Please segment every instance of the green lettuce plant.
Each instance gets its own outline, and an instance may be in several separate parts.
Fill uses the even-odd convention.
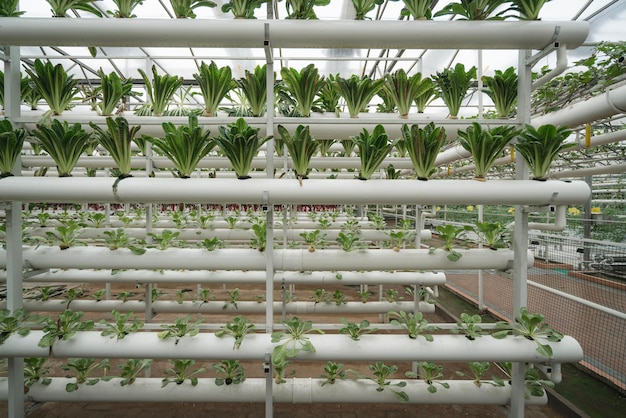
[[[133,384],[136,380],[140,373],[146,369],[150,368],[153,361],[152,359],[130,359],[123,363],[118,366],[121,371],[119,376],[123,379],[120,382],[120,386],[124,386]]]
[[[252,160],[258,153],[262,145],[272,137],[259,137],[259,128],[253,128],[242,118],[239,119],[225,127],[220,125],[219,130],[220,135],[214,138],[215,141],[222,152],[229,160],[238,179],[244,179],[249,178],[248,174],[251,168]]]
[[[545,393],[545,388],[554,388],[555,383],[547,379],[543,379],[538,369],[528,366],[525,372],[524,381],[524,393],[525,399],[530,399],[531,396],[542,397]],[[510,380],[512,376],[512,362],[505,362],[501,364],[504,372]],[[497,386],[505,386],[504,380],[498,376],[494,376],[493,379]]]
[[[446,382],[442,382],[436,379],[443,379],[443,366],[436,364],[432,362],[420,362],[419,366],[421,370],[421,373],[417,374],[413,372],[406,372],[405,375],[412,378],[417,377],[421,377],[427,385],[427,389],[429,393],[436,393],[438,388],[434,385],[437,384],[446,389],[450,389],[450,385]]]
[[[65,224],[55,227],[54,231],[46,231],[45,235],[49,245],[54,245],[58,243],[60,250],[65,250],[73,246],[85,246],[88,244],[84,241],[78,239],[84,232],[82,225],[72,219]]]
[[[325,239],[326,235],[319,230],[315,230],[310,232],[303,232],[299,234],[304,240],[307,246],[309,252],[315,252],[316,248],[325,246]]]
[[[211,367],[220,377],[215,377],[215,382],[216,386],[239,384],[245,381],[245,373],[244,369],[238,360],[224,360],[219,363],[214,363]]]
[[[339,110],[339,101],[341,96],[335,87],[336,80],[339,76],[339,74],[329,74],[325,80],[322,87],[318,93],[319,100],[319,104],[322,110],[326,112],[333,112],[337,113]]]
[[[49,376],[51,367],[46,365],[48,359],[44,357],[42,358],[24,358],[24,385],[27,389],[37,383],[47,387],[53,381]]]
[[[118,74],[114,72],[107,74],[100,68],[97,72],[101,79],[101,85],[100,89],[101,97],[101,101],[97,104],[100,114],[104,116],[110,116],[117,110],[123,109],[123,103],[126,97],[131,95],[133,83],[132,79],[127,79],[121,78]]]
[[[180,339],[186,336],[193,337],[199,333],[199,329],[198,325],[202,322],[202,318],[195,321],[191,321],[191,315],[188,315],[182,318],[176,318],[174,323],[160,326],[165,330],[158,333],[158,338],[164,340],[174,337],[175,345],[179,343]]]
[[[551,346],[548,344],[543,344],[542,341],[553,342],[560,342],[564,335],[554,330],[546,323],[542,314],[533,314],[529,312],[526,307],[521,307],[519,315],[515,317],[514,321],[510,323],[502,321],[495,324],[499,330],[491,334],[495,339],[503,339],[508,335],[521,336],[529,340],[534,341],[537,345],[537,352],[541,355],[547,358],[552,357],[553,353]]]
[[[193,19],[196,18],[196,14],[194,12],[195,9],[202,7],[210,7],[212,8],[218,6],[215,2],[208,0],[169,0],[172,7],[175,17],[180,19],[189,18]]]
[[[88,331],[94,328],[94,320],[82,320],[84,313],[67,309],[55,319],[48,317],[44,319],[42,330],[44,334],[38,343],[38,346],[44,348],[49,347],[51,353],[54,344],[59,341],[67,341],[79,331]]]
[[[255,9],[260,8],[268,0],[229,0],[223,4],[221,9],[223,13],[231,12],[235,19],[257,19],[254,15]]]
[[[359,323],[349,322],[344,318],[340,318],[340,321],[343,326],[338,330],[339,334],[347,334],[352,340],[357,341],[361,339],[359,338],[363,335],[374,333],[379,330],[376,328],[369,328],[370,324],[368,320],[363,320]]]
[[[131,169],[131,144],[135,136],[141,127],[137,126],[130,127],[127,120],[120,116],[115,118],[109,117],[106,118],[106,130],[92,122],[90,124],[100,145],[106,149],[115,162],[120,173],[119,178],[129,177]]]
[[[66,121],[62,122],[55,118],[49,125],[41,124],[37,124],[37,128],[32,131],[33,136],[37,139],[43,150],[53,159],[56,164],[59,177],[72,177],[71,172],[76,165],[80,157],[88,148],[91,134],[85,131],[79,122],[71,125]]]
[[[286,4],[286,8],[287,14],[286,19],[311,20],[318,20],[317,16],[315,13],[313,8],[319,6],[325,6],[329,4],[331,0],[285,0]]]
[[[481,316],[476,314],[472,315],[465,313],[461,313],[459,322],[457,322],[457,328],[451,329],[451,332],[455,334],[460,333],[464,334],[467,339],[473,340],[489,333],[485,332],[480,325],[482,322]]]
[[[282,343],[274,346],[272,354],[272,364],[280,364],[290,358],[296,357],[300,351],[316,352],[316,351],[307,334],[313,333],[324,334],[322,330],[313,327],[312,321],[302,320],[295,316],[290,319],[282,322],[285,327],[285,331],[277,331],[272,333],[271,338],[272,343],[278,343],[282,341]]]
[[[24,309],[16,309],[13,313],[7,309],[2,309],[0,312],[0,346],[12,335],[17,334],[21,336],[29,335],[30,329],[27,323],[37,318],[35,316],[30,314]]]
[[[407,394],[403,391],[392,389],[390,388],[395,387],[401,388],[406,387],[406,381],[401,381],[397,383],[391,383],[390,378],[399,371],[397,365],[387,365],[380,361],[368,366],[374,377],[367,377],[371,381],[377,384],[376,391],[378,392],[382,392],[387,389],[391,391],[398,400],[402,402],[408,402],[409,398]],[[354,373],[360,378],[366,377],[352,371]]]
[[[292,137],[283,125],[278,125],[277,128],[293,162],[295,174],[300,179],[306,179],[309,171],[309,164],[311,159],[317,152],[319,148],[319,144],[310,134],[309,126],[298,125]]]
[[[461,146],[468,151],[472,156],[475,167],[475,179],[485,181],[487,173],[497,158],[501,156],[503,151],[511,141],[519,132],[515,126],[500,126],[489,129],[483,129],[480,124],[474,122],[464,131],[458,130],[458,140]]]
[[[123,228],[118,228],[114,230],[103,231],[104,244],[112,251],[122,248],[128,248],[133,254],[140,255],[144,254],[147,250],[143,247],[145,243],[141,240],[138,240],[129,236]]]
[[[362,132],[357,136],[352,136],[351,138],[357,148],[361,164],[359,175],[359,179],[365,180],[371,178],[372,174],[377,170],[384,160],[389,154],[395,145],[395,141],[390,141],[384,127],[380,124],[375,126],[371,134],[364,128]]]
[[[517,99],[518,77],[514,67],[509,67],[503,72],[500,70],[496,70],[494,76],[482,76],[483,83],[486,88],[482,90],[490,97],[494,104],[496,112],[499,118],[509,118],[515,109]]]
[[[0,120],[0,179],[6,177],[11,176],[17,160],[21,153],[24,140],[26,137],[26,131],[22,128],[13,129],[11,122],[7,119]]]
[[[476,222],[476,232],[478,235],[480,241],[488,247],[493,249],[506,248],[510,240],[510,230],[505,226],[497,222]]]
[[[169,362],[172,367],[166,369],[165,371],[166,377],[162,381],[161,387],[165,387],[171,383],[175,383],[177,386],[182,384],[189,379],[192,386],[197,386],[198,382],[196,375],[205,372],[206,368],[201,368],[191,369],[196,362],[192,359],[180,359],[174,360],[170,359]]]
[[[415,103],[418,113],[423,113],[430,103],[438,97],[438,93],[433,80],[429,77],[422,77],[420,84],[421,84],[420,88],[421,94],[414,98]]]
[[[183,84],[183,79],[182,77],[165,74],[158,74],[155,64],[151,67],[152,71],[152,82],[142,69],[137,70],[144,81],[153,117],[154,116],[163,116],[168,108],[170,102],[177,91]]]
[[[416,231],[400,230],[395,231],[393,230],[388,232],[389,238],[390,236],[390,241],[393,251],[398,252],[407,245],[410,245],[415,238],[416,234]]]
[[[416,20],[426,20],[431,19],[432,15],[431,5],[433,4],[432,0],[402,0],[404,7],[401,12],[401,15],[405,16],[409,16]]]
[[[365,16],[370,12],[376,8],[376,6],[381,6],[384,2],[384,0],[351,0],[355,11],[355,20],[362,20],[370,19],[372,18]]]
[[[117,8],[118,9],[111,11],[108,9],[106,13],[116,18],[135,18],[137,17],[133,12],[136,6],[143,4],[144,0],[112,0]]]
[[[366,76],[360,77],[354,74],[347,78],[337,76],[334,83],[335,88],[344,99],[351,118],[357,118],[359,113],[366,110],[368,104],[383,86],[385,82],[384,78],[373,80]]]
[[[441,248],[449,253],[446,257],[451,261],[458,261],[463,255],[455,250],[456,242],[463,239],[467,233],[473,231],[473,227],[468,225],[462,226],[457,226],[450,224],[439,225],[435,228],[438,235],[444,242]]]
[[[421,128],[416,124],[411,125],[405,124],[401,127],[401,138],[398,143],[402,143],[405,148],[411,160],[417,176],[421,180],[427,180],[430,176],[436,172],[435,162],[441,148],[446,143],[446,134],[444,126],[435,127],[434,123],[430,122]]]
[[[246,100],[251,116],[261,116],[266,112],[267,96],[267,67],[265,64],[261,66],[257,65],[252,72],[247,70],[244,72],[244,77],[238,80],[238,85],[242,92]]]
[[[70,107],[72,101],[76,100],[78,96],[78,80],[74,79],[73,75],[69,75],[65,70],[61,64],[53,65],[49,60],[44,63],[41,59],[36,59],[32,68],[25,67],[25,71],[30,78],[33,86],[36,91],[44,100],[50,108],[50,112],[54,115],[61,115],[64,111]]]
[[[409,338],[413,339],[417,339],[418,336],[422,336],[426,341],[433,342],[433,336],[427,332],[436,331],[436,327],[429,325],[427,320],[423,318],[423,314],[421,312],[413,313],[411,312],[407,313],[403,311],[398,312],[394,311],[389,311],[388,316],[395,318],[390,321],[391,325],[402,327],[407,331]]]
[[[438,88],[441,97],[448,109],[450,119],[456,119],[463,101],[468,90],[476,78],[476,67],[472,66],[467,72],[463,63],[457,63],[453,69],[447,68],[440,72],[438,72],[431,78]]]
[[[325,84],[325,78],[319,74],[318,70],[314,64],[309,64],[300,70],[290,67],[283,67],[280,72],[282,79],[283,87],[280,91],[284,90],[282,95],[289,103],[293,104],[295,111],[302,117],[309,117],[315,101],[316,96]]]
[[[343,363],[337,363],[332,361],[328,361],[324,367],[324,373],[318,377],[326,379],[321,385],[322,386],[329,384],[334,384],[338,380],[344,380],[347,378],[346,371],[344,367]]]
[[[522,156],[528,165],[533,178],[539,180],[546,180],[550,166],[560,152],[575,145],[574,141],[570,143],[564,143],[572,131],[568,128],[564,126],[557,127],[551,124],[547,124],[536,128],[530,125],[526,125],[519,135],[518,140],[515,146],[516,151]]]
[[[39,101],[43,98],[35,86],[30,77],[21,74],[20,85],[22,103],[28,105],[31,110],[37,110],[38,108]]]
[[[49,5],[50,5],[53,18],[54,17],[65,17],[70,9],[78,10],[83,11],[94,14],[99,17],[102,17],[102,13],[93,5],[94,2],[99,0],[46,0]]]
[[[6,0],[0,4],[0,17],[19,17],[25,13],[24,11],[19,11],[18,8],[19,4],[19,0]]]
[[[82,384],[86,384],[88,387],[94,385],[101,381],[108,381],[113,377],[105,375],[110,367],[108,359],[103,359],[98,362],[93,358],[69,358],[67,364],[60,367],[67,372],[66,378],[75,377],[75,382],[66,383],[66,392],[70,393],[78,390]],[[90,375],[97,370],[103,370],[103,377],[90,378]]]
[[[509,0],[512,5],[510,9],[519,13],[519,18],[522,20],[540,20],[539,15],[541,10],[545,4],[552,0]]]
[[[500,384],[493,381],[487,381],[483,380],[483,378],[490,367],[490,362],[470,362],[466,364],[470,367],[471,374],[466,373],[462,371],[458,371],[454,372],[459,376],[464,377],[469,377],[473,379],[473,383],[478,387],[481,387],[484,382],[492,386],[498,387],[504,385],[503,381],[500,382]]]
[[[422,83],[422,77],[421,73],[417,73],[409,77],[403,69],[400,69],[395,72],[385,76],[385,81],[383,89],[398,109],[400,118],[407,118],[412,104],[415,98],[423,94],[428,87],[428,84]]]
[[[164,138],[159,138],[143,135],[144,138],[152,143],[156,151],[164,155],[172,162],[179,178],[189,178],[196,168],[201,159],[205,157],[215,146],[215,142],[211,139],[209,130],[204,131],[202,127],[198,125],[198,118],[193,114],[189,116],[188,125],[175,126],[172,122],[165,122],[161,125],[165,134]]]
[[[460,2],[453,2],[446,5],[438,12],[434,16],[436,17],[448,15],[454,15],[459,16],[461,20],[503,20],[506,10],[497,12],[498,8],[509,3],[509,0],[460,0]]]
[[[232,69],[228,66],[220,67],[213,61],[208,65],[204,62],[201,63],[197,73],[193,75],[200,88],[202,97],[204,101],[204,112],[203,116],[210,117],[216,116],[220,104],[224,98],[228,95],[229,91],[233,89],[237,86],[237,82],[232,77]]]
[[[238,315],[233,318],[233,323],[228,322],[215,332],[215,337],[222,337],[226,335],[232,336],[235,340],[233,348],[234,350],[239,349],[246,335],[254,333],[255,325],[250,323],[250,321],[242,315]]]
[[[117,341],[123,339],[128,335],[137,331],[143,327],[144,323],[140,321],[137,317],[133,317],[133,312],[130,312],[123,314],[114,309],[111,314],[113,322],[109,322],[103,318],[99,323],[105,326],[105,328],[100,335],[111,338],[116,338]]]

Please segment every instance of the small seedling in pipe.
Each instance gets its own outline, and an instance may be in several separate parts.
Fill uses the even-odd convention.
[[[238,360],[225,360],[218,363],[212,364],[211,368],[223,377],[216,377],[215,382],[216,386],[219,386],[235,384],[239,384],[245,381],[245,373],[243,368]]]
[[[120,382],[120,386],[124,386],[133,384],[140,373],[151,366],[153,359],[129,359],[127,362],[118,366],[121,371],[119,376],[123,379]]]
[[[237,315],[233,319],[232,325],[229,321],[214,333],[216,337],[222,337],[226,335],[232,336],[235,340],[233,347],[234,350],[239,349],[243,341],[244,337],[248,334],[254,333],[255,325],[251,324],[248,319],[241,315]]]

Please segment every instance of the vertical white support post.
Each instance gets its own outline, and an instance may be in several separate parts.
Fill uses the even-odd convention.
[[[274,72],[273,51],[270,42],[269,23],[264,23],[265,35],[264,46],[266,58],[266,87],[266,135],[271,137],[274,133],[273,125],[274,121]],[[274,140],[272,139],[266,143],[266,174],[267,178],[274,178]]]
[[[6,209],[6,240],[7,262],[7,309],[12,312],[23,307],[22,292],[23,285],[22,266],[22,227],[21,202],[9,202]],[[20,47],[5,47],[4,51],[6,60],[4,65],[5,73],[5,117],[11,121],[20,117]],[[9,358],[8,363],[8,418],[24,418],[24,363],[23,358]],[[17,176],[21,175],[21,160],[19,156],[12,172]]]
[[[483,83],[482,79],[483,73],[483,50],[477,50],[477,65],[478,69],[477,74],[477,80],[478,84],[477,88],[478,96],[478,118],[482,118],[484,113],[483,104],[483,96],[482,92],[483,88]]]
[[[481,268],[478,272],[478,308],[480,312],[484,311],[484,298],[483,285],[484,287],[483,280],[483,271]],[[483,223],[483,205],[478,205],[478,221]],[[478,248],[482,248],[483,246],[481,241],[479,240],[478,244]]]
[[[266,332],[269,333],[273,332],[273,296],[274,278],[273,255],[273,206],[270,202],[269,191],[263,191],[263,209],[266,210],[266,243],[265,247],[266,267]]]
[[[527,272],[528,228],[528,214],[524,211],[522,206],[518,205],[515,209],[513,240],[514,257],[513,280],[513,316],[518,315],[521,308],[527,305]],[[530,119],[531,66],[527,63],[527,59],[530,55],[530,51],[520,51],[518,65],[518,116],[523,124],[529,123]],[[524,393],[526,364],[522,363],[512,363],[512,386],[511,401],[509,417],[514,418],[524,417]],[[515,166],[516,172],[516,180],[527,180],[529,176],[528,168],[523,158],[516,158]]]

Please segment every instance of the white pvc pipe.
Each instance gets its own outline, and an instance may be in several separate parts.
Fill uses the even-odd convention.
[[[264,270],[266,261],[264,253],[251,249],[221,249],[210,252],[200,249],[190,249],[170,248],[164,251],[149,248],[144,255],[135,255],[130,250],[122,249],[112,251],[101,247],[72,247],[63,251],[56,247],[42,247],[36,248],[24,247],[23,252],[24,265],[34,269],[175,269],[198,270]],[[305,249],[276,249],[273,254],[273,263],[275,270],[299,271],[324,270],[434,270],[457,269],[488,269],[507,270],[513,267],[513,251],[509,249],[455,249],[462,257],[456,261],[452,261],[447,258],[450,252],[440,249],[432,251],[428,249],[405,249],[397,252],[392,250],[382,249],[346,252],[342,250],[318,250],[312,253]],[[0,267],[6,266],[6,250],[0,250]],[[528,250],[528,267],[532,266],[534,259],[532,252]]]
[[[571,21],[554,22],[542,21],[466,21],[380,21],[312,20],[302,21],[280,20],[211,20],[209,25],[205,19],[192,20],[174,19],[136,19],[132,22],[121,19],[101,19],[1,18],[0,23],[0,37],[5,45],[20,46],[110,46],[255,48],[262,49],[265,38],[265,26],[269,25],[269,42],[271,48],[386,48],[391,47],[401,49],[542,49],[556,41],[561,42],[571,49],[575,49],[585,41],[589,31],[589,22]]]
[[[293,360],[314,361],[452,361],[458,362],[471,361],[546,363],[578,362],[584,358],[581,346],[574,338],[566,336],[559,342],[541,342],[550,345],[554,354],[549,360],[538,353],[536,343],[520,336],[497,339],[487,336],[471,341],[461,335],[434,335],[432,343],[421,337],[410,339],[406,333],[396,334],[363,334],[357,342],[348,336],[340,334],[306,334],[316,352],[301,351]],[[148,358],[155,359],[188,358],[203,360],[213,359],[264,360],[265,353],[271,353],[276,343],[272,343],[270,334],[247,334],[238,349],[233,349],[234,337],[216,337],[214,333],[200,333],[192,337],[184,336],[176,343],[173,338],[165,340],[159,339],[156,332],[142,332],[132,333],[120,340],[101,336],[99,331],[79,331],[69,339],[56,342],[52,348],[52,355],[60,357],[129,358]],[[39,347],[38,343],[44,335],[43,331],[33,330],[26,336],[12,334],[0,347],[0,357],[49,357],[49,347]]]
[[[566,49],[566,45],[560,45],[556,50],[557,59],[556,66],[551,70],[533,82],[531,86],[531,91],[533,91],[540,87],[544,85],[549,81],[556,77],[566,70],[568,62]]]
[[[285,313],[295,315],[318,314],[348,315],[357,314],[383,314],[392,311],[412,312],[415,307],[414,302],[386,302],[370,301],[366,303],[358,302],[349,302],[339,305],[331,301],[318,303],[312,302],[294,301],[285,304]],[[181,303],[174,301],[158,301],[151,302],[151,311],[156,314],[162,313],[207,314],[262,314],[266,312],[266,302],[244,301],[237,302],[237,308],[233,304],[222,301],[185,301]],[[147,309],[144,301],[130,300],[125,302],[118,300],[103,300],[99,301],[82,299],[75,300],[70,303],[57,299],[45,301],[24,300],[24,308],[31,312],[62,312],[68,308],[76,311],[89,312],[104,312],[108,313],[114,310],[121,312],[143,312]],[[420,302],[418,312],[433,313],[436,305],[425,302]],[[283,310],[282,302],[273,302],[273,311],[280,314]],[[0,301],[0,309],[6,309],[6,301]]]
[[[626,112],[626,84],[607,89],[604,93],[591,97],[584,101],[575,103],[567,107],[561,109],[533,119],[531,123],[535,128],[546,124],[552,124],[556,126],[562,126],[575,127],[587,123],[603,119],[617,114]]]
[[[162,378],[137,378],[133,384],[124,386],[120,384],[122,378],[114,378],[107,382],[100,382],[93,386],[81,385],[78,392],[68,393],[65,389],[66,384],[76,380],[65,378],[53,378],[48,386],[37,384],[30,387],[24,399],[33,402],[174,402],[213,403],[226,402],[231,403],[244,402],[265,403],[266,378],[248,378],[240,384],[216,386],[213,378],[199,378],[197,386],[192,386],[188,380],[180,385],[170,384],[162,388]],[[302,378],[287,378],[285,382],[280,384],[273,383],[273,401],[277,403],[399,403],[398,398],[389,390],[378,392],[376,383],[367,379],[338,380],[333,384],[323,384],[326,379]],[[426,383],[420,380],[408,379],[390,379],[389,383],[393,385],[402,381],[406,382],[406,387],[397,389],[407,393],[410,404],[467,404],[482,405],[486,404],[507,405],[511,397],[511,387],[507,382],[504,387],[493,386],[488,379],[479,387],[469,380],[441,380],[450,385],[449,389],[439,388],[436,393],[428,392]],[[529,398],[525,401],[527,405],[544,405],[548,402],[546,393],[542,396]],[[0,400],[6,401],[8,397],[8,386],[6,378],[0,378]]]
[[[566,170],[558,172],[552,174],[551,177],[556,178],[561,178],[584,177],[605,174],[620,174],[626,172],[626,162],[621,164],[612,164],[604,166],[600,166],[570,170]]]
[[[162,270],[158,271],[150,270],[131,270],[119,271],[113,274],[112,270],[94,270],[54,269],[24,277],[24,282],[48,283],[52,282],[89,283],[186,283],[209,284],[235,283],[248,284],[264,284],[267,279],[265,271],[242,271]],[[364,272],[350,271],[310,271],[306,272],[286,271],[277,271],[274,276],[274,282],[278,284],[285,280],[286,284],[303,285],[340,285],[383,284],[435,286],[445,284],[446,278],[445,274],[441,272],[425,272],[417,271],[413,272],[373,271]],[[6,281],[6,271],[0,269],[0,281]]]
[[[131,203],[210,203],[215,204],[236,202],[262,204],[264,192],[268,192],[271,204],[306,204],[319,205],[334,204],[437,204],[530,205],[563,204],[582,204],[591,196],[589,185],[581,181],[568,182],[554,181],[539,182],[530,180],[491,180],[487,182],[468,180],[432,180],[428,181],[402,180],[307,180],[301,185],[296,181],[288,181],[277,179],[259,179],[237,180],[226,179],[126,178],[117,184],[117,193],[113,191],[114,178],[48,177],[16,177],[0,179],[0,195],[6,201],[62,203],[66,202],[89,203],[108,202]]]

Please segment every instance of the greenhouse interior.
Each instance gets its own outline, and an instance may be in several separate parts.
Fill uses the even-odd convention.
[[[618,417],[626,406],[626,13],[623,0],[5,0],[0,3],[0,358],[0,413],[9,417],[202,417],[407,417],[411,416]]]

